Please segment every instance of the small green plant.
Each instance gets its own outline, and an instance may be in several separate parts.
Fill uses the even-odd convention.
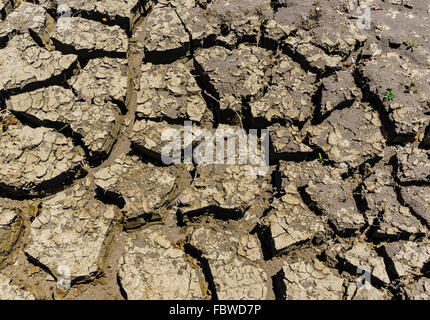
[[[324,158],[321,153],[317,154],[319,155],[318,160],[319,161],[323,164],[324,164],[324,163],[329,161],[329,159]]]
[[[395,99],[395,95],[393,90],[388,90],[385,92],[384,99],[385,99],[390,101]]]
[[[407,47],[407,49],[411,49],[412,51],[418,47],[421,44],[414,40],[407,40],[403,42]]]
[[[418,91],[416,87],[416,85],[412,80],[409,85],[405,85],[406,91],[406,93],[415,93],[415,95]]]

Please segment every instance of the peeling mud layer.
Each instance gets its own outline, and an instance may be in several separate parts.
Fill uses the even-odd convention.
[[[429,0],[170,0],[0,0],[0,299],[255,299],[259,300],[308,299],[430,299],[430,5]],[[200,157],[186,157],[186,150],[204,148],[227,138],[219,134],[241,132],[263,143],[263,133],[254,130],[268,129],[268,169],[256,174],[259,163],[232,161],[223,152],[216,152],[216,163],[206,164]],[[167,136],[176,137],[179,151],[168,164],[164,161],[169,154]],[[237,144],[232,145],[237,154],[247,157]]]

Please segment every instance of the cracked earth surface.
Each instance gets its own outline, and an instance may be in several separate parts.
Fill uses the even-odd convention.
[[[0,299],[420,299],[430,299],[430,3],[426,0],[161,0],[0,0]],[[192,121],[193,130],[268,129],[270,134],[270,169],[263,175],[252,174],[253,165],[188,163],[165,165],[161,160],[166,142],[160,138],[166,129],[177,130],[183,136],[185,120]],[[357,7],[365,5],[370,8],[371,28],[357,29]],[[199,136],[186,143],[200,146]],[[58,15],[66,6],[71,16]],[[394,92],[394,99],[387,98],[387,91]],[[369,272],[363,287],[363,271]]]

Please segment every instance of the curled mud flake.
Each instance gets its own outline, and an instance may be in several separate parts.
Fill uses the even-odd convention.
[[[318,123],[329,116],[333,110],[349,107],[356,101],[360,99],[362,95],[360,90],[355,85],[353,75],[348,71],[339,71],[329,77],[322,80],[321,99],[320,105],[321,110],[318,111],[317,118],[312,120]]]
[[[113,21],[128,29],[134,26],[135,22],[139,19],[140,15],[148,9],[147,5],[152,5],[154,1],[145,1],[146,8],[139,0],[109,0],[105,1],[91,0],[67,0],[66,5],[78,14],[82,14],[86,17],[103,22]],[[127,20],[127,23],[123,20]]]
[[[378,289],[370,285],[366,286],[359,286],[356,282],[352,282],[348,285],[346,295],[346,300],[392,300],[393,298],[389,291],[385,289]]]
[[[371,280],[374,280],[370,271],[375,272],[381,276],[385,276],[384,262],[376,254],[371,248],[366,245],[345,246],[340,244],[334,244],[322,253],[314,248],[302,249],[283,258],[283,268],[274,276],[274,282],[280,290],[279,294],[287,299],[295,299],[314,300],[318,299],[331,300],[368,300],[391,299],[391,295],[385,288],[381,287],[380,281],[376,287]],[[370,264],[369,267],[360,264],[359,268],[355,267],[352,263],[365,263]]]
[[[311,39],[307,38],[303,39],[298,36],[289,37],[285,40],[285,44],[283,51],[290,56],[294,57],[295,59],[304,69],[323,76],[331,73],[338,69],[340,69],[342,65],[342,57],[336,54],[330,55],[320,48],[311,43]]]
[[[340,175],[323,173],[321,176],[321,180],[315,182],[311,181],[305,191],[320,210],[323,215],[328,217],[331,223],[333,224],[336,231],[346,235],[353,233],[360,229],[365,223],[364,217],[360,214],[356,206],[353,196],[354,187],[351,183],[345,182],[340,178]],[[332,199],[331,201],[327,201],[327,199]]]
[[[276,123],[268,128],[270,135],[270,139],[275,155],[273,160],[276,160],[290,157],[291,160],[298,160],[305,159],[313,150],[303,142],[305,138],[303,132],[297,127],[286,122],[286,126]]]
[[[163,154],[167,156],[167,150],[170,151],[168,146],[171,142],[181,138],[178,145],[181,151],[183,147],[183,140],[184,127],[183,123],[174,124],[170,124],[165,121],[157,122],[159,121],[145,120],[136,120],[135,124],[133,125],[131,134],[130,135],[130,139],[132,143],[132,147],[138,152],[153,159],[160,161]],[[165,137],[166,141],[163,141],[163,137]]]
[[[270,0],[255,0],[233,1],[216,0],[207,5],[207,14],[214,17],[219,21],[218,23],[221,27],[222,34],[225,37],[220,39],[230,44],[240,43],[245,41],[253,43],[257,43],[260,36],[260,31],[266,20],[272,18],[273,13],[270,7]]]
[[[346,15],[342,14],[339,14],[338,4],[336,2],[326,6],[322,4],[322,10],[319,10],[311,16],[316,23],[312,28],[311,37],[304,30],[300,30],[299,34],[307,40],[308,38],[312,44],[321,49],[330,56],[333,55],[338,55],[344,60],[354,54],[357,49],[363,46],[368,37],[362,30],[358,28],[359,25],[356,20],[348,19]],[[337,28],[332,28],[333,24],[336,24]]]
[[[1,0],[0,3],[0,21],[5,19],[10,13],[22,3],[22,0]]]
[[[372,245],[367,243],[357,243],[353,245],[343,245],[337,244],[328,249],[326,253],[327,256],[332,257],[340,263],[343,269],[352,275],[357,277],[361,276],[362,278],[361,284],[366,286],[366,282],[373,286],[379,287],[388,285],[390,281],[389,275],[387,273],[383,257],[380,256]]]

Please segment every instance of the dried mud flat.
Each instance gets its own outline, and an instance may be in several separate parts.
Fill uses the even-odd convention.
[[[430,5],[428,0],[325,1],[305,0],[102,0],[44,0],[24,1],[0,0],[0,299],[429,299],[430,295],[430,54]],[[183,130],[185,120],[191,120],[195,129],[268,129],[270,133],[270,168],[265,175],[252,175],[252,165],[163,164],[161,133],[167,129]],[[368,6],[372,25],[367,29],[357,28],[357,7]]]

